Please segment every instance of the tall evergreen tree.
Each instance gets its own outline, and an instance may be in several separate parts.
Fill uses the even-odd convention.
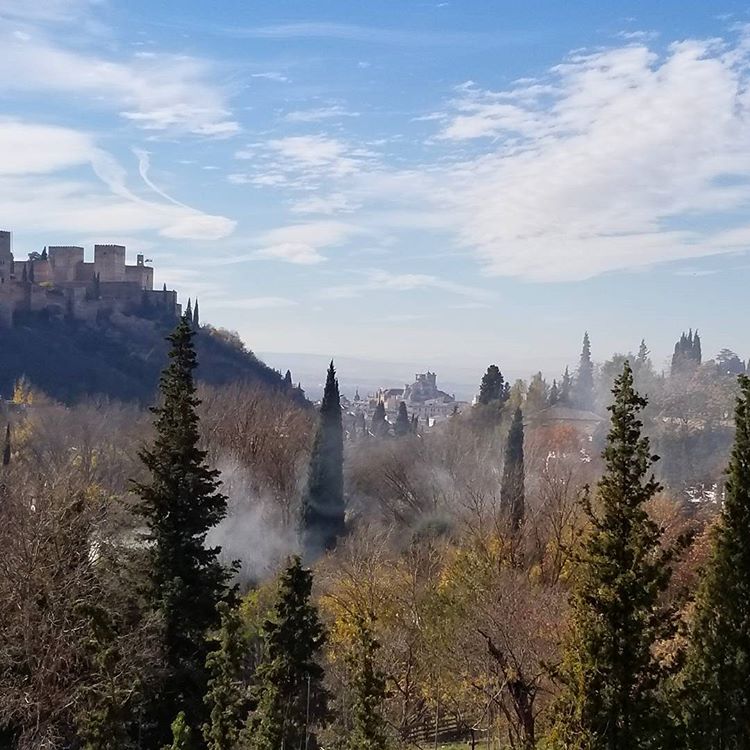
[[[192,309],[192,303],[191,298],[189,298],[187,304],[186,310],[185,311],[184,316],[190,325],[192,325],[192,320],[193,316]]]
[[[686,715],[687,745],[692,750],[748,750],[750,746],[750,379],[742,374],[739,378],[740,391],[735,410],[736,433],[728,470],[725,501],[712,540],[711,554],[698,592],[685,673],[686,691],[682,697]]]
[[[208,721],[202,728],[207,750],[237,750],[239,738],[248,712],[249,702],[245,686],[242,679],[245,660],[248,649],[248,642],[243,630],[243,624],[238,609],[223,601],[219,606],[221,617],[221,626],[216,639],[218,647],[209,653],[206,666],[209,673],[208,688],[205,700],[210,713]]]
[[[701,364],[702,359],[701,342],[700,337],[697,330],[695,333],[690,329],[688,334],[682,333],[678,341],[675,346],[671,364],[671,373],[673,376],[692,371]]]
[[[564,405],[570,405],[572,400],[572,394],[573,382],[567,365],[566,367],[561,380],[560,391],[560,403]]]
[[[10,426],[9,422],[6,426],[5,441],[3,452],[2,465],[7,467],[10,463],[11,457],[11,433]]]
[[[379,645],[372,632],[370,623],[361,616],[356,616],[353,623],[353,643],[346,656],[348,687],[351,692],[351,725],[344,743],[345,750],[385,750],[388,745],[387,727],[382,711],[386,693],[385,675],[377,668],[376,659]]]
[[[158,746],[167,740],[170,720],[183,710],[190,725],[199,728],[205,717],[204,697],[206,689],[207,632],[220,624],[216,605],[227,596],[229,573],[218,561],[220,548],[205,546],[207,532],[226,516],[226,499],[218,490],[218,472],[207,467],[206,452],[198,447],[199,439],[196,392],[193,373],[197,365],[191,323],[186,314],[168,339],[171,344],[170,361],[160,380],[161,405],[154,408],[156,437],[151,447],[141,451],[140,457],[151,475],[147,482],[135,485],[140,501],[137,508],[146,525],[149,586],[147,596],[150,607],[159,614],[162,622],[165,675],[161,692],[153,701],[155,732],[153,745]]]
[[[477,404],[486,405],[496,402],[504,403],[508,399],[510,388],[510,384],[505,382],[504,378],[498,366],[493,364],[489,366],[481,381],[479,394],[477,400]]]
[[[591,357],[591,350],[588,332],[585,331],[579,363],[574,385],[574,401],[576,406],[581,409],[592,409],[594,405],[594,388],[593,365]]]
[[[288,368],[287,370],[284,377],[284,384],[286,388],[290,389],[293,387],[293,383],[291,371]]]
[[[523,413],[520,408],[516,407],[508,436],[505,451],[501,490],[501,499],[510,520],[512,529],[517,531],[522,523],[525,511],[525,494],[524,441]]]
[[[636,357],[636,365],[638,369],[642,368],[647,364],[649,357],[650,353],[646,344],[645,339],[642,339],[641,344],[640,342],[638,353]]]
[[[197,330],[200,328],[200,324],[199,305],[198,299],[196,297],[195,304],[193,310],[192,324],[194,329]]]
[[[398,437],[406,435],[410,432],[410,422],[405,402],[401,401],[399,404],[398,414],[394,426],[394,434]]]
[[[550,389],[547,401],[547,406],[553,406],[560,401],[560,391],[556,379],[553,379],[552,385]]]
[[[654,654],[654,645],[671,632],[672,616],[660,605],[660,596],[670,580],[669,553],[660,550],[661,530],[648,516],[645,505],[661,489],[652,472],[653,461],[648,439],[642,436],[639,414],[647,402],[634,391],[632,370],[626,361],[622,374],[614,382],[611,426],[604,455],[606,472],[598,484],[596,510],[585,504],[591,527],[579,552],[571,599],[571,627],[559,676],[563,686],[554,711],[555,722],[550,737],[551,747],[561,750],[657,750],[665,747],[659,733],[665,726],[660,716],[659,692],[664,674]]]
[[[310,601],[312,586],[312,573],[303,568],[299,557],[295,557],[282,575],[276,602],[273,611],[264,624],[265,659],[258,669],[256,694],[257,708],[250,717],[246,730],[244,746],[249,750],[276,750],[315,747],[315,729],[326,717],[326,696],[322,684],[324,671],[316,659],[326,638],[316,610]]]
[[[371,420],[371,425],[372,433],[377,437],[382,437],[388,434],[389,425],[386,419],[385,405],[382,401],[378,401]]]
[[[345,503],[343,485],[343,429],[339,389],[333,362],[330,362],[310,463],[307,488],[303,500],[301,523],[301,533],[302,549],[307,560],[315,559],[323,552],[334,547],[338,538],[345,533]]]

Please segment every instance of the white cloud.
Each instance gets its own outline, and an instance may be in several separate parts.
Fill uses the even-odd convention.
[[[88,94],[88,105],[95,107],[108,106],[116,109],[122,117],[147,130],[160,131],[180,131],[198,135],[216,137],[227,136],[238,132],[239,126],[230,116],[225,94],[217,87],[209,83],[210,67],[203,61],[187,56],[149,53],[137,55],[123,61],[115,61],[66,49],[44,38],[40,31],[20,37],[8,32],[0,32],[3,54],[0,58],[0,73],[5,91],[46,92],[63,96]]]
[[[65,128],[35,124],[30,124],[8,119],[0,119],[0,175],[14,175],[48,173],[89,161],[96,149],[90,135]]]
[[[737,249],[737,243],[701,222],[706,215],[727,230],[750,205],[750,186],[744,178],[750,168],[750,65],[745,44],[732,47],[714,42],[689,41],[673,44],[662,58],[641,44],[574,56],[557,67],[542,81],[520,82],[508,91],[486,92],[465,83],[441,134],[445,141],[494,138],[482,156],[450,167],[434,178],[432,188],[422,197],[451,222],[461,244],[476,253],[490,273],[546,281],[581,280],[601,273]]]
[[[360,113],[349,111],[339,105],[332,105],[334,106],[323,107],[306,110],[294,111],[287,113],[284,118],[287,122],[298,123],[309,123],[320,122],[328,119],[355,118],[360,116]]]
[[[308,244],[302,243],[286,242],[268,246],[257,251],[256,257],[263,259],[269,259],[285,261],[293,264],[306,265],[314,265],[325,261],[327,259],[316,248]]]
[[[284,83],[289,82],[290,79],[285,75],[278,72],[271,71],[269,72],[263,72],[251,74],[252,78],[268,80],[270,81]]]
[[[209,299],[212,308],[223,308],[248,310],[271,309],[275,309],[295,306],[299,303],[287,298],[275,296],[267,296],[265,297],[255,297],[235,299]]]
[[[358,208],[346,194],[338,192],[326,195],[317,195],[297,201],[292,205],[291,209],[294,213],[309,214],[320,214],[329,215],[352,212]]]
[[[0,215],[11,221],[16,231],[75,233],[104,232],[119,234],[151,230],[169,238],[210,240],[227,236],[234,230],[235,222],[225,217],[210,215],[174,200],[158,189],[148,177],[148,165],[141,154],[140,172],[147,187],[158,195],[159,201],[144,199],[129,187],[127,171],[109,154],[101,149],[89,135],[69,129],[13,120],[0,120]],[[76,172],[75,179],[70,176],[70,169],[88,165],[93,170],[90,176]],[[92,179],[94,175],[106,186]]]
[[[320,292],[320,297],[328,299],[340,299],[355,298],[366,292],[382,291],[399,292],[408,292],[427,289],[439,290],[455,295],[467,297],[480,301],[486,301],[492,299],[492,295],[488,292],[478,288],[449,281],[430,274],[415,274],[405,273],[397,274],[377,269],[372,269],[364,274],[366,280],[350,284],[327,287]]]
[[[356,169],[357,161],[349,155],[349,149],[338,140],[322,136],[292,136],[268,141],[268,147],[274,151],[282,158],[300,167],[323,169],[337,176],[341,176],[351,173]]]

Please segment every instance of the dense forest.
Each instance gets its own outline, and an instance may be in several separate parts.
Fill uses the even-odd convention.
[[[154,409],[143,408],[146,391],[118,385],[74,392],[57,389],[35,369],[19,369],[7,415],[0,492],[0,747],[16,750],[264,750],[328,748],[375,750],[421,747],[568,750],[667,748],[750,748],[750,380],[739,357],[728,351],[705,361],[698,332],[681,334],[669,372],[656,372],[646,345],[596,364],[587,334],[576,365],[550,381],[540,374],[509,384],[496,363],[477,375],[477,403],[434,427],[419,424],[403,407],[392,425],[381,410],[365,425],[343,412],[333,362],[316,412],[287,381],[257,363],[258,377],[228,377],[226,368],[254,361],[239,345],[185,317],[147,361],[162,370]]]

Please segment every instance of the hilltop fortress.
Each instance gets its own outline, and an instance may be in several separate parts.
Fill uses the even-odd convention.
[[[51,316],[66,316],[92,322],[111,313],[166,315],[177,317],[182,313],[175,290],[153,290],[153,268],[146,265],[142,254],[138,254],[135,265],[126,265],[126,247],[121,245],[95,244],[93,263],[84,260],[84,248],[75,246],[50,246],[41,253],[31,252],[27,260],[15,260],[12,250],[10,231],[0,231],[0,326],[12,327],[17,316],[24,313],[45,313]]]

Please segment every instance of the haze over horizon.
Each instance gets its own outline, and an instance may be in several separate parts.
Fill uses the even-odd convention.
[[[444,381],[477,382],[485,365],[494,361],[513,377],[542,369],[550,379],[576,361],[584,329],[590,331],[596,361],[635,349],[644,336],[660,369],[682,330],[700,328],[706,358],[726,346],[749,358],[750,333],[741,312],[747,309],[750,184],[750,20],[746,4],[730,1],[687,6],[673,2],[571,3],[498,4],[476,0],[361,6],[339,2],[207,3],[202,1],[116,4],[113,0],[56,0],[35,6],[21,0],[0,0],[0,24],[3,115],[0,119],[0,228],[13,231],[16,257],[50,244],[120,242],[154,260],[156,283],[177,287],[183,301],[198,296],[204,321],[236,330],[253,351],[381,361],[416,372],[432,367]]]

